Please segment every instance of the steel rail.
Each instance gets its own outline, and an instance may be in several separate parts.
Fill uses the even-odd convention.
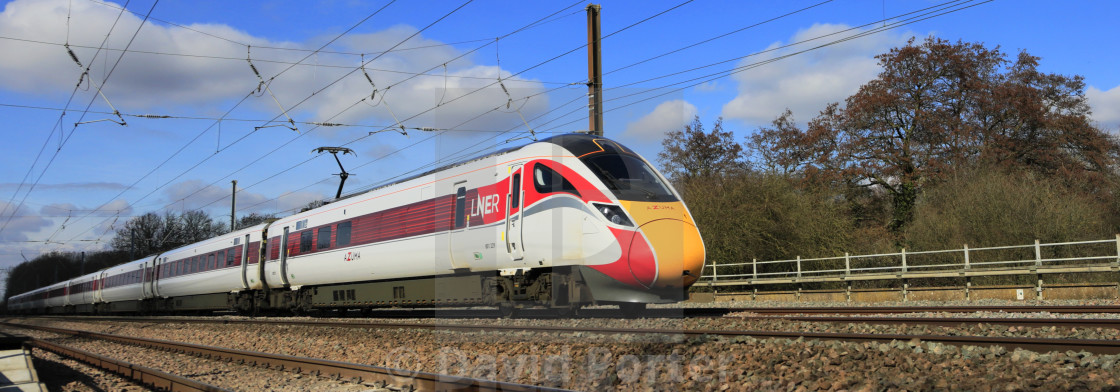
[[[1120,319],[1057,318],[1048,319],[1038,318],[1007,318],[985,317],[885,317],[863,316],[809,316],[773,315],[771,316],[727,316],[727,318],[750,320],[782,320],[804,322],[857,323],[876,324],[930,325],[939,326],[957,326],[969,324],[985,324],[1032,327],[1104,328],[1120,329]]]
[[[722,311],[726,310],[727,313],[747,312],[759,314],[888,314],[911,313],[964,313],[987,312],[1022,313],[1061,313],[1065,314],[1074,313],[1120,313],[1120,306],[1112,305],[1095,305],[1073,306],[1043,305],[1036,306],[1028,305],[1015,305],[999,306],[987,305],[983,306],[896,306],[840,307],[754,307],[728,308],[714,308],[710,311],[702,308],[687,308],[694,314],[699,314]]]
[[[550,326],[527,326],[495,325],[383,322],[342,322],[299,320],[210,320],[206,319],[192,320],[124,318],[110,321],[151,322],[193,322],[202,323],[297,326],[347,328],[431,330],[484,331],[522,331],[566,333],[575,332],[585,332],[609,334],[641,334],[703,336],[750,336],[758,338],[800,338],[826,340],[888,342],[898,340],[906,341],[915,340],[960,346],[970,345],[979,346],[1003,346],[1009,349],[1020,348],[1043,352],[1052,351],[1083,350],[1098,354],[1120,354],[1120,340],[1044,338],[974,336],[883,334],[862,334],[788,331],[689,329],[607,328]],[[1105,325],[1108,320],[1092,320]],[[866,318],[854,317],[847,319],[857,320]],[[946,321],[960,324],[957,320]],[[931,323],[941,320],[931,319]]]
[[[218,387],[187,378],[167,373],[154,369],[120,360],[107,357],[70,347],[38,339],[32,339],[26,342],[27,346],[47,351],[82,362],[129,379],[157,390],[177,392],[223,392],[231,390]]]
[[[764,315],[722,316],[726,318],[748,320],[781,320],[802,322],[855,323],[893,325],[927,325],[952,327],[971,324],[984,324],[1029,327],[1106,328],[1111,329],[1120,329],[1120,319],[1084,318],[1043,318],[955,317],[829,316],[770,314]],[[174,318],[142,317],[82,316],[56,316],[49,319],[88,321],[161,323],[173,322],[203,324],[263,324],[295,326],[354,328],[407,328],[430,329],[452,326],[456,324],[436,323],[420,323],[404,322],[398,323],[375,321],[348,321],[267,319]],[[505,330],[523,330],[531,327],[503,326],[469,325],[474,328]]]
[[[781,320],[803,322],[890,324],[956,326],[971,324],[986,324],[1031,327],[1055,327],[1120,329],[1120,319],[1080,318],[1011,318],[989,317],[925,317],[825,316],[773,314],[767,315],[723,316],[723,318],[747,320]],[[372,328],[459,329],[456,325],[465,325],[469,328],[501,330],[528,330],[558,328],[544,326],[540,327],[409,322],[388,322],[372,320],[360,321],[265,319],[180,318],[138,317],[68,316],[48,318],[58,320],[148,323],[171,323],[218,324],[235,325],[239,324],[350,328]]]
[[[175,352],[185,353],[216,360],[222,360],[293,371],[313,375],[355,379],[361,382],[369,382],[416,391],[565,391],[567,390],[520,384],[414,371],[313,358],[274,354],[145,338],[131,337],[93,332],[6,322],[0,324],[20,328],[26,328],[87,338],[110,341]]]

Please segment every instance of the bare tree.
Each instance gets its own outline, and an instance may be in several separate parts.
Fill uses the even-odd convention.
[[[722,118],[716,120],[710,132],[705,130],[698,116],[681,130],[670,131],[662,141],[663,151],[658,154],[658,160],[665,174],[674,181],[680,183],[696,178],[708,178],[735,173],[745,168],[743,158],[742,146],[735,141],[732,132],[723,130]]]

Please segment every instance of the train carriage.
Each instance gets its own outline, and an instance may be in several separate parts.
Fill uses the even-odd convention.
[[[89,290],[104,311],[283,310],[301,312],[317,309],[368,309],[378,307],[456,306],[495,305],[508,314],[520,307],[548,307],[565,313],[589,304],[617,304],[628,310],[642,309],[646,304],[679,301],[698,278],[706,258],[702,240],[688,210],[670,184],[642,157],[611,139],[579,134],[558,136],[449,165],[310,210],[101,271],[91,281],[84,277],[54,285],[9,303],[9,309],[34,309],[33,298],[42,297],[47,308],[87,304]]]
[[[108,268],[100,272],[99,278],[100,282],[100,302],[97,307],[97,312],[136,312],[141,310],[140,306],[142,301],[149,297],[145,293],[145,272],[153,261],[154,257],[147,257]]]
[[[236,231],[201,242],[182,247],[160,254],[157,258],[151,296],[159,298],[150,306],[156,310],[166,311],[181,310],[215,310],[228,309],[237,299],[237,295],[253,287],[261,287],[257,264],[261,237],[265,224]]]
[[[99,289],[99,272],[95,272],[78,277],[68,281],[68,299],[69,305],[74,307],[73,311],[79,313],[93,313],[95,304],[100,302]]]
[[[68,290],[67,284],[69,282],[65,281],[50,285],[45,288],[43,306],[48,309],[50,313],[65,313],[65,307],[69,304],[67,292]]]

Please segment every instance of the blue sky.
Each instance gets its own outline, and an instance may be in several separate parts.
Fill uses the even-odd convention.
[[[357,153],[341,157],[351,176],[346,189],[356,190],[458,158],[526,142],[529,128],[539,136],[586,129],[586,42],[584,2],[550,1],[370,1],[270,2],[248,1],[131,1],[122,15],[121,4],[79,0],[22,0],[6,2],[0,20],[0,114],[5,120],[0,160],[0,269],[49,251],[100,250],[128,218],[145,213],[204,208],[216,217],[228,213],[230,180],[239,180],[239,212],[286,213],[312,200],[333,196],[339,169],[332,158],[311,153],[316,147],[345,145]],[[1114,133],[1120,126],[1120,73],[1116,73],[1119,2],[1105,1],[905,1],[859,0],[765,2],[700,0],[644,1],[602,0],[602,28],[602,41],[607,134],[655,160],[662,135],[699,115],[707,125],[720,116],[743,139],[790,107],[799,121],[808,120],[828,102],[841,101],[879,71],[873,57],[914,37],[934,36],[1001,47],[1011,58],[1022,49],[1040,57],[1043,71],[1084,76],[1095,121]],[[758,66],[753,64],[896,23],[929,6],[950,12]],[[67,52],[66,43],[89,70],[86,76]],[[711,39],[703,44],[660,57],[655,56]],[[261,85],[246,56],[268,84]]]

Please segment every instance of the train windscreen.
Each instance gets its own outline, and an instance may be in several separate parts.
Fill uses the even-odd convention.
[[[651,202],[669,202],[678,200],[671,190],[645,162],[635,156],[620,154],[596,154],[582,159],[588,166],[620,200]]]

